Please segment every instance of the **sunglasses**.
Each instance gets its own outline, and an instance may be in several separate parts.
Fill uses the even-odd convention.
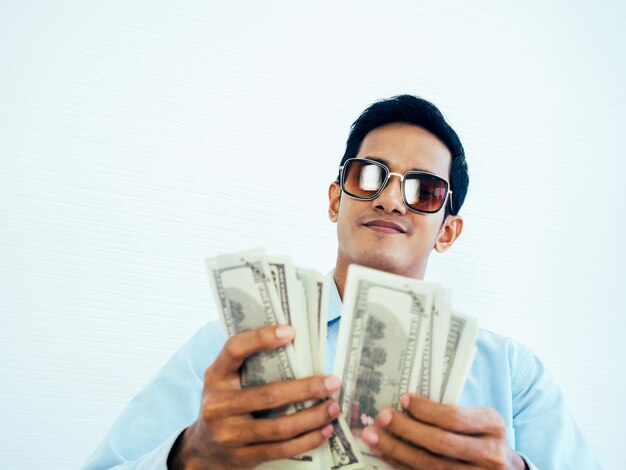
[[[392,175],[398,176],[401,181],[401,189],[403,200],[408,209],[414,212],[431,214],[439,211],[445,204],[448,194],[452,195],[448,181],[440,177],[427,172],[415,170],[401,174],[391,172],[387,166],[377,161],[364,158],[352,158],[345,161],[339,169],[339,178],[342,191],[352,198],[363,200],[374,200],[383,191]],[[452,209],[452,200],[450,196],[450,205]]]

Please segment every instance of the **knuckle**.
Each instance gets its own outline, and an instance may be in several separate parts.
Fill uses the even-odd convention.
[[[210,366],[205,370],[203,377],[203,382],[206,384],[210,383],[212,380],[213,372],[213,368],[214,367]]]
[[[253,423],[250,425],[243,428],[241,432],[241,441],[249,444],[253,444],[262,442],[266,437],[266,433],[260,422],[258,423]],[[255,421],[261,421],[260,419]]]
[[[273,460],[285,458],[290,457],[294,452],[290,453],[291,447],[289,442],[280,442],[273,446],[271,451],[265,451],[263,457],[264,460]]]
[[[384,433],[381,433],[380,440],[378,444],[379,449],[386,454],[390,456],[394,456],[398,450],[398,446],[396,440],[392,438],[388,438]]]
[[[494,434],[497,438],[501,439],[505,437],[506,435],[506,428],[503,423],[496,425],[494,428]]]
[[[217,359],[204,371],[203,380],[203,386],[204,390],[212,390],[217,389],[223,379],[221,377],[218,371],[220,366]]]
[[[308,389],[311,396],[321,397],[326,396],[327,392],[323,377],[315,379],[309,379]]]
[[[505,470],[506,468],[506,462],[500,458],[495,456],[491,456],[491,458],[486,461],[487,465],[489,469],[498,470]]]
[[[504,470],[506,467],[506,458],[505,454],[497,444],[492,444],[492,445],[484,447],[481,453],[480,457],[483,462],[487,465],[487,468],[495,470]]]
[[[319,426],[324,425],[333,421],[329,413],[329,408],[328,403],[329,402],[325,401],[318,405],[315,411],[314,417],[315,421],[315,425]]]
[[[239,339],[236,335],[229,338],[226,342],[223,349],[224,353],[229,357],[235,359],[243,359],[243,352],[240,343]]]
[[[503,418],[497,412],[493,411],[492,414],[491,429],[491,433],[496,437],[500,439],[506,436],[506,426]]]
[[[485,412],[489,417],[491,421],[500,426],[504,427],[505,423],[504,419],[495,409],[491,408],[487,408],[486,407]]]
[[[275,438],[283,440],[291,437],[292,433],[292,429],[291,420],[285,419],[278,419],[272,426],[270,429],[273,429],[273,433]]]
[[[285,441],[279,445],[279,450],[281,458],[290,457],[310,450],[319,447],[325,442],[325,438],[321,432],[311,432],[302,436],[298,440]]]
[[[439,432],[435,438],[436,447],[435,451],[440,451],[446,449],[453,449],[455,446],[456,441],[455,441],[454,437],[451,433],[445,432]]]
[[[221,403],[216,401],[204,400],[202,404],[201,415],[202,419],[209,422],[214,420],[220,416],[222,411],[223,407]]]
[[[307,447],[303,450],[307,450],[321,446],[325,441],[326,439],[322,433],[320,432],[314,432],[312,436],[310,444],[306,446]]]
[[[212,436],[212,441],[217,444],[221,446],[229,446],[237,443],[238,441],[237,437],[237,433],[231,431],[229,428],[219,427],[213,431]]]
[[[276,391],[276,387],[271,385],[260,387],[257,391],[256,398],[258,402],[263,405],[269,405],[275,402],[280,397]]]
[[[265,327],[257,329],[256,332],[257,341],[264,345],[268,345],[273,344],[276,338],[275,333],[275,327],[271,326],[269,327]]]
[[[456,408],[447,408],[445,412],[447,417],[446,419],[450,424],[451,429],[457,431],[462,429],[464,424],[464,418],[462,414],[458,412]]]

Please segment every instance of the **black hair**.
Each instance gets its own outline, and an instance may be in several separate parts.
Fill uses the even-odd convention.
[[[457,215],[466,197],[469,181],[469,176],[464,149],[457,134],[447,122],[438,108],[429,101],[412,95],[405,94],[377,101],[364,110],[351,127],[346,144],[346,149],[341,161],[340,166],[348,159],[356,156],[363,140],[370,131],[385,125],[395,123],[403,123],[418,126],[428,131],[434,135],[447,147],[451,154],[451,164],[449,177],[450,187],[452,194],[452,210],[447,203],[444,218],[449,214]],[[336,182],[340,182],[338,176]]]

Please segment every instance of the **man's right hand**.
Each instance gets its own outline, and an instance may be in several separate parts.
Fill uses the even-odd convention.
[[[240,368],[247,357],[260,351],[274,349],[287,344],[293,339],[293,329],[288,326],[268,326],[241,333],[230,338],[214,362],[205,372],[201,407],[198,419],[184,431],[177,447],[170,456],[171,468],[249,469],[267,461],[292,457],[318,447],[324,443],[332,433],[331,421],[339,415],[339,405],[333,400],[324,401],[310,408],[286,416],[264,419],[252,418],[252,412],[277,408],[288,404],[323,399],[330,396],[340,388],[339,380],[332,376],[317,376],[296,380],[275,382],[259,386],[242,389],[240,379]]]

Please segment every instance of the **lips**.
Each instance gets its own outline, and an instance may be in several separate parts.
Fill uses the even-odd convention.
[[[363,224],[365,226],[379,232],[386,233],[406,233],[406,229],[400,225],[396,223],[390,221],[377,219],[378,220],[373,220]]]

